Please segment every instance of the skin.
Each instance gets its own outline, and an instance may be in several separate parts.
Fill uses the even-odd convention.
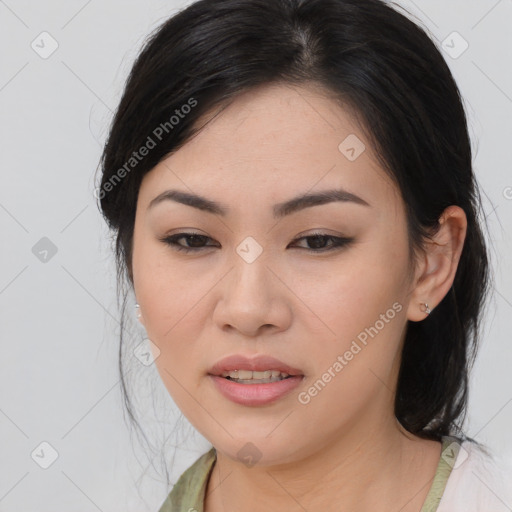
[[[154,363],[168,391],[185,416],[217,449],[217,460],[207,487],[206,512],[245,510],[419,511],[426,497],[440,457],[441,443],[423,440],[406,432],[393,415],[393,405],[399,362],[407,321],[423,321],[427,315],[419,306],[426,301],[433,310],[452,285],[467,230],[464,210],[452,205],[442,214],[440,231],[417,257],[412,279],[406,279],[409,260],[405,210],[399,191],[379,166],[374,151],[350,113],[319,88],[273,84],[244,94],[209,122],[199,134],[149,172],[141,184],[137,205],[133,247],[133,286],[148,336],[160,351]],[[301,370],[305,377],[299,388],[273,404],[254,407],[235,404],[221,395],[208,377],[208,369],[222,357],[240,352],[248,356],[267,353]],[[298,393],[308,390],[366,328],[373,325],[397,302],[402,308],[323,389],[306,404],[299,403]],[[341,201],[310,207],[276,221],[272,216],[273,205],[301,194],[340,186],[366,200],[370,207]],[[148,210],[149,202],[167,188],[191,192],[225,204],[230,210],[226,218],[167,200]],[[158,238],[188,230],[208,237],[199,253],[178,252]],[[315,253],[307,250],[331,245],[314,245],[314,239],[296,239],[316,232],[355,239],[340,249]],[[352,162],[337,147],[350,134],[356,134],[367,148]],[[235,250],[250,235],[264,250],[250,265]],[[256,465],[248,467],[236,454],[249,441],[262,453]],[[189,239],[180,239],[180,246],[193,246]]]

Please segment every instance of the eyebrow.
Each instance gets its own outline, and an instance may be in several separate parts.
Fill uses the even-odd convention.
[[[280,218],[310,207],[336,202],[348,202],[360,205],[371,207],[369,203],[360,197],[343,189],[332,189],[306,194],[300,195],[291,199],[273,206],[273,212],[274,218]],[[165,201],[172,201],[186,205],[215,215],[225,216],[229,213],[230,209],[223,204],[198,195],[177,190],[166,190],[151,200],[148,206],[148,210]]]

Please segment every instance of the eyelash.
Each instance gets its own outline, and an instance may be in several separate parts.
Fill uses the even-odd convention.
[[[303,249],[309,252],[315,253],[333,251],[331,250],[340,249],[349,245],[353,242],[354,238],[338,237],[321,233],[313,233],[313,234],[295,239],[293,242],[311,238],[316,239],[329,239],[333,241],[332,245],[328,248],[316,249]],[[195,233],[182,232],[169,236],[160,238],[159,240],[167,245],[172,247],[172,250],[188,252],[188,253],[201,251],[207,247],[214,247],[212,246],[207,246],[192,248],[179,245],[176,241],[182,238],[193,237],[198,237],[204,239],[211,239],[209,237]]]

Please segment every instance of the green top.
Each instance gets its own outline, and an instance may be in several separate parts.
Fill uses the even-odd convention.
[[[208,481],[216,459],[216,453],[215,448],[211,448],[208,452],[202,455],[182,474],[158,512],[204,512],[204,502]],[[450,436],[443,436],[442,443],[442,451],[435,475],[425,502],[420,512],[436,512],[460,448],[460,440]]]

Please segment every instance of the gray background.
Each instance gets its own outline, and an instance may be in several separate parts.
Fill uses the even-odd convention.
[[[155,511],[170,489],[130,433],[123,419],[117,364],[118,313],[115,296],[113,259],[107,230],[95,205],[94,178],[111,113],[117,105],[125,78],[146,34],[187,2],[148,0],[141,2],[85,0],[32,2],[20,0],[0,0],[0,126],[1,154],[0,222],[2,237],[0,281],[1,343],[0,370],[0,511]],[[399,2],[421,20],[441,46],[465,99],[475,154],[476,175],[483,191],[486,218],[492,233],[491,249],[497,284],[487,312],[483,343],[472,377],[467,432],[499,452],[512,453],[511,427],[512,423],[512,347],[508,320],[512,314],[512,270],[510,254],[512,235],[512,175],[510,165],[512,101],[512,0],[415,1]],[[157,444],[166,440],[163,452],[171,464],[173,445],[180,444],[170,476],[172,483],[209,445],[199,434],[187,437],[190,425],[170,436],[176,412],[152,365],[138,372],[140,406],[146,427]],[[40,466],[50,463],[54,449],[59,456],[46,470]],[[153,416],[153,400],[160,415]],[[460,55],[466,40],[470,47]],[[59,47],[48,56],[53,44]]]

